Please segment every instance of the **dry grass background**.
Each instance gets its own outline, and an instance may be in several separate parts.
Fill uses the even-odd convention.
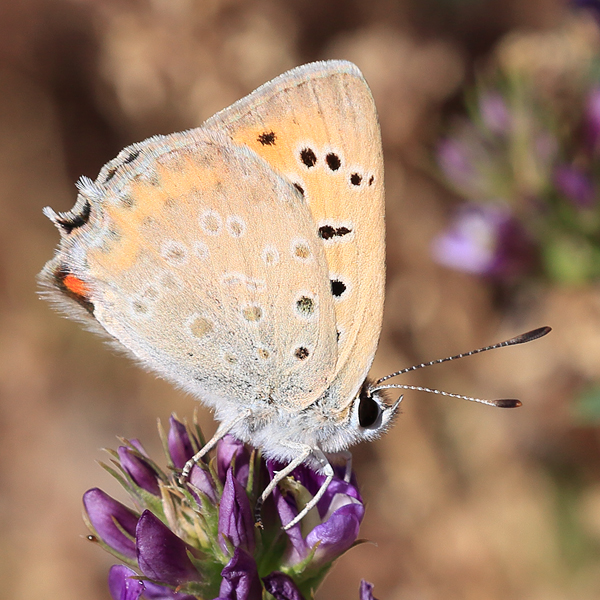
[[[344,58],[357,62],[370,83],[380,112],[386,158],[388,245],[388,286],[384,332],[373,372],[377,376],[400,367],[476,347],[545,323],[556,330],[541,342],[416,373],[409,382],[490,397],[519,396],[526,405],[518,411],[497,411],[481,405],[408,394],[397,427],[379,442],[355,449],[356,467],[368,507],[361,535],[376,543],[355,548],[338,562],[319,594],[319,599],[357,599],[360,577],[373,581],[380,600],[596,599],[600,583],[600,462],[598,430],[575,419],[571,401],[587,383],[600,380],[600,289],[555,289],[539,286],[502,298],[480,280],[433,265],[428,248],[431,237],[443,227],[454,199],[427,173],[428,152],[444,114],[457,107],[460,87],[501,36],[512,30],[542,31],[556,26],[567,17],[559,0],[396,0],[196,0],[27,0],[0,4],[0,596],[13,599],[107,600],[106,575],[111,559],[84,539],[80,496],[96,484],[124,498],[94,461],[103,457],[98,448],[116,445],[115,435],[141,438],[150,452],[158,452],[155,418],[166,420],[172,411],[191,417],[193,401],[114,353],[90,333],[56,315],[36,297],[35,275],[52,253],[59,236],[40,211],[46,204],[65,211],[75,202],[74,181],[82,174],[93,177],[125,145],[152,135],[190,128],[284,70],[315,59]],[[200,411],[207,432],[215,429],[208,412]]]

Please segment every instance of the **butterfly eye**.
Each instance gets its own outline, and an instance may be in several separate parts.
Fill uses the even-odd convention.
[[[379,423],[381,413],[381,409],[379,405],[368,392],[363,392],[360,396],[358,411],[358,417],[360,426],[364,428],[370,428]]]

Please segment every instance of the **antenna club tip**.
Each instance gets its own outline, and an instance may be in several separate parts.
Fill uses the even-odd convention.
[[[517,399],[502,399],[494,401],[495,406],[501,408],[517,408],[522,406],[522,402]]]
[[[510,340],[511,345],[514,344],[519,344],[529,342],[540,338],[546,335],[551,332],[552,328],[548,326],[544,326],[530,331],[515,337]]]

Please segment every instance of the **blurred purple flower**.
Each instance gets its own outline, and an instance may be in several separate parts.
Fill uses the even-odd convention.
[[[453,138],[446,138],[439,143],[437,149],[437,155],[438,163],[448,179],[459,187],[466,186],[470,183],[475,173],[474,167],[469,156],[469,149],[465,143]]]
[[[511,124],[511,116],[503,96],[497,92],[494,91],[490,92],[484,92],[479,95],[479,110],[483,124],[491,132],[495,134],[503,134],[509,131]]]
[[[449,229],[435,239],[432,244],[432,255],[439,264],[470,273],[489,276],[501,279],[509,279],[530,269],[534,262],[535,255],[533,243],[507,208],[491,205],[466,204],[459,209]]]
[[[571,201],[577,208],[591,208],[595,203],[595,196],[593,183],[589,177],[579,169],[573,166],[561,165],[556,168],[554,175],[554,182],[559,191]]]
[[[361,521],[364,515],[364,506],[356,485],[344,481],[342,477],[336,476],[317,505],[319,521],[308,533],[303,533],[302,526],[307,527],[303,521],[286,530],[291,545],[285,558],[286,564],[293,565],[303,561],[314,550],[314,556],[311,564],[317,566],[330,562],[350,548],[357,538]],[[274,497],[281,521],[284,525],[290,522],[299,512],[296,500],[291,492],[284,495],[276,489]],[[326,477],[316,473],[307,466],[299,466],[293,473],[294,478],[314,497]],[[277,468],[274,462],[267,464],[272,475]],[[308,523],[309,515],[304,519]]]
[[[182,469],[188,460],[190,460],[195,454],[185,425],[172,416],[170,418],[170,426],[167,440],[169,453],[172,461],[175,468]]]
[[[585,131],[587,137],[587,141],[592,150],[598,149],[600,138],[600,86],[594,86],[588,93],[586,101],[584,117]]]
[[[246,486],[248,480],[250,455],[244,444],[231,435],[228,434],[218,442],[216,455],[217,457],[217,470],[220,480],[224,483],[229,468],[235,460],[235,476],[242,486]]]
[[[137,558],[140,569],[145,576],[157,582],[168,585],[177,586],[193,581],[200,581],[201,577],[188,555],[194,550],[177,536],[153,514],[147,509],[141,516],[138,523],[136,533]]]
[[[98,488],[94,488],[87,491],[83,497],[84,509],[95,534],[106,544],[120,555],[129,559],[134,559],[137,555],[134,541],[138,517],[135,513]]]
[[[304,600],[304,598],[291,578],[283,573],[275,571],[262,579],[265,589],[277,600]]]
[[[220,504],[218,521],[219,541],[221,548],[225,554],[229,553],[224,537],[230,541],[235,548],[241,548],[251,553],[255,550],[255,532],[254,521],[248,496],[244,488],[233,475],[233,470],[229,469],[227,473]]]
[[[599,22],[600,20],[600,0],[571,0],[572,4],[576,7],[587,9],[591,10],[590,11]]]
[[[376,600],[373,595],[372,591],[374,586],[370,583],[364,580],[361,580],[360,589],[360,600]]]
[[[158,482],[159,476],[154,467],[137,452],[130,447],[120,446],[117,450],[121,466],[138,486],[157,496],[161,495]]]
[[[224,568],[221,573],[223,577],[219,593],[219,600],[261,600],[262,596],[262,588],[255,559],[240,548],[236,548],[233,556],[229,562]]]

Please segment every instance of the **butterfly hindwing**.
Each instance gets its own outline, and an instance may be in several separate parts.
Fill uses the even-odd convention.
[[[338,353],[330,323],[335,319],[325,255],[309,211],[301,194],[249,148],[233,144],[225,135],[197,128],[188,132],[153,138],[128,148],[104,167],[95,183],[83,182],[76,212],[51,216],[61,229],[62,241],[57,255],[41,274],[44,283],[77,308],[84,305],[102,327],[143,363],[219,408],[224,402],[269,403],[288,410],[298,410],[318,397],[331,381]],[[82,207],[87,207],[87,221],[80,225]]]

